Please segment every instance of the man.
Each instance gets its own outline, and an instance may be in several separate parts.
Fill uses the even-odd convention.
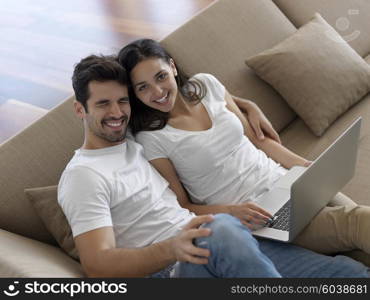
[[[142,277],[147,276],[174,277],[278,277],[283,276],[296,277],[300,276],[341,277],[367,277],[367,269],[361,264],[340,256],[334,258],[321,255],[290,245],[267,241],[256,242],[248,229],[235,218],[225,214],[212,216],[208,215],[196,217],[187,210],[180,207],[173,192],[168,188],[168,184],[151,166],[144,158],[142,147],[126,136],[131,111],[128,96],[125,70],[111,57],[88,56],[76,66],[72,80],[77,100],[74,104],[76,115],[83,120],[85,136],[84,142],[67,166],[60,180],[58,192],[58,200],[70,224],[83,268],[89,277]]]

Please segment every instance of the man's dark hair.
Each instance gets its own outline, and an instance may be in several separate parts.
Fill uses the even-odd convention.
[[[115,56],[94,55],[90,55],[79,62],[75,67],[72,78],[72,83],[75,94],[76,100],[80,102],[84,107],[87,113],[87,101],[90,96],[90,94],[88,86],[91,81],[96,81],[103,82],[113,80],[118,82],[123,85],[127,85],[127,77],[126,72],[122,65],[119,64]]]

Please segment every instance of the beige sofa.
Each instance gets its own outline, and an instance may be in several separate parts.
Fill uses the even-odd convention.
[[[328,1],[316,0],[221,0],[212,5],[168,37],[163,42],[179,64],[190,75],[199,72],[212,73],[220,79],[232,94],[253,100],[258,103],[281,135],[283,143],[294,151],[311,159],[316,157],[357,116],[361,115],[363,119],[357,170],[353,179],[342,191],[357,203],[370,205],[370,185],[368,180],[370,173],[370,94],[354,106],[330,126],[323,136],[319,138],[313,135],[304,123],[273,88],[257,77],[243,62],[246,58],[272,46],[290,36],[317,11],[334,27],[339,17],[345,17],[349,9],[356,9],[360,12],[356,17],[351,19],[351,26],[361,31],[361,36],[349,43],[355,51],[370,63],[370,30],[367,23],[370,18],[370,7],[367,0],[332,0]],[[75,277],[84,276],[81,265],[62,251],[37,215],[24,193],[24,188],[48,186],[57,184],[62,171],[76,149],[80,147],[83,139],[82,124],[73,114],[71,97],[19,134],[0,146],[0,277]],[[336,199],[344,204],[352,201],[341,194]],[[351,254],[360,259],[365,257],[361,251],[356,251]]]

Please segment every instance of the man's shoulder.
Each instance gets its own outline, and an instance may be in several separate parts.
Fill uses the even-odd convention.
[[[61,177],[59,181],[59,189],[66,186],[66,184],[70,184],[74,182],[82,184],[87,184],[90,182],[94,183],[98,180],[102,180],[104,176],[92,165],[83,160],[78,154],[77,150],[75,154],[71,159],[66,166],[62,173]]]
[[[92,174],[101,175],[99,171],[97,169],[82,163],[75,163],[73,164],[68,164],[66,168],[64,169],[63,174],[76,174],[89,176],[89,174]]]
[[[63,172],[64,173],[76,172],[81,173],[89,173],[93,171],[93,167],[92,169],[91,166],[89,166],[88,162],[82,158],[81,159],[81,155],[79,155],[79,150],[77,150],[74,155],[68,163],[65,168]]]
[[[80,163],[74,164],[68,164],[63,172],[59,181],[58,188],[59,190],[65,188],[69,186],[73,186],[73,187],[81,185],[87,186],[91,187],[98,184],[98,182],[106,182],[106,179],[102,173],[90,167]]]
[[[127,146],[122,150],[112,149],[112,148],[105,152],[100,152],[84,154],[83,151],[77,150],[75,154],[69,162],[63,171],[62,178],[71,177],[77,178],[78,177],[82,177],[86,178],[85,180],[109,180],[116,172],[126,168],[131,169],[131,167],[136,167],[144,168],[149,164],[145,158],[143,153],[143,149],[141,145],[132,139],[127,139]]]

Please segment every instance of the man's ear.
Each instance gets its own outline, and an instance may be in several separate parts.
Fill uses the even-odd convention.
[[[84,119],[86,114],[86,112],[84,106],[78,101],[74,100],[73,105],[74,103],[74,109],[75,113],[80,119]]]

